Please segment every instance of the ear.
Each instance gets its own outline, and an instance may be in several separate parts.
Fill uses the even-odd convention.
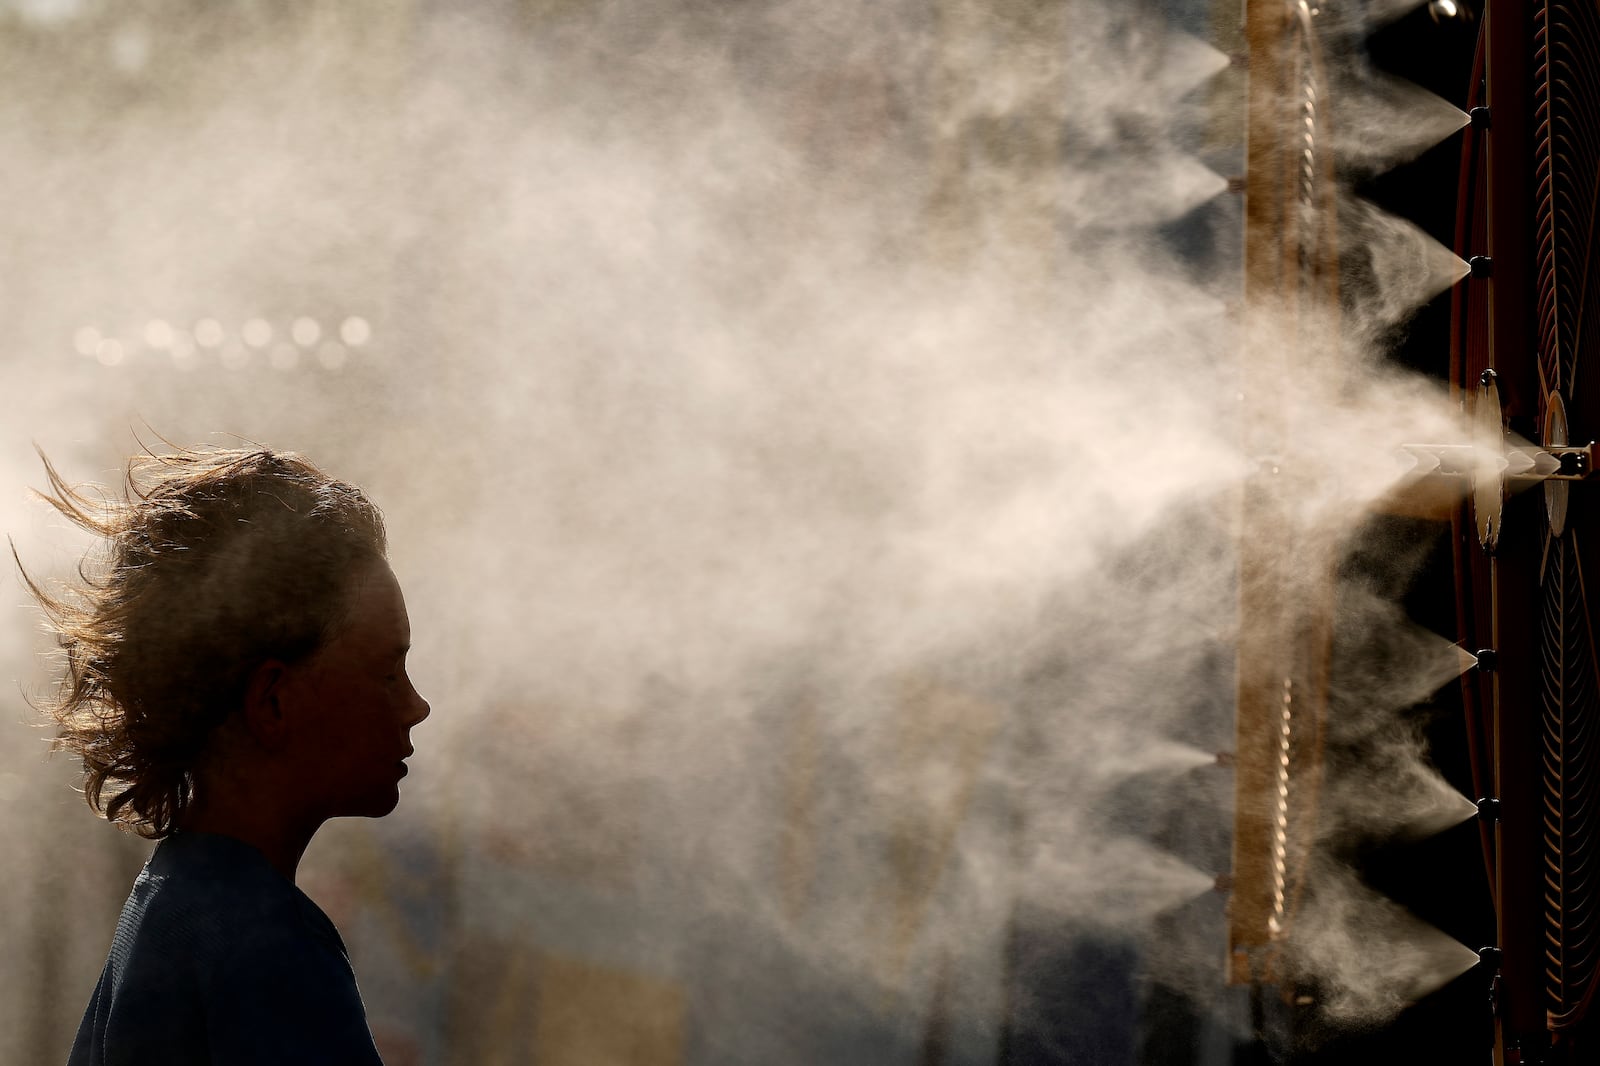
[[[257,743],[268,750],[278,750],[285,744],[289,730],[290,720],[284,700],[287,665],[278,660],[267,660],[258,666],[251,674],[246,687],[243,708],[244,723],[249,734]]]

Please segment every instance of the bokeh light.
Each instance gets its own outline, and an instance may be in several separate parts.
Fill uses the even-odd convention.
[[[348,349],[337,340],[328,339],[317,348],[317,358],[322,366],[331,371],[337,371],[344,366],[348,358]]]
[[[345,319],[340,326],[340,336],[344,343],[351,347],[361,347],[370,341],[372,334],[371,326],[365,318],[358,316],[352,316]]]
[[[300,360],[300,350],[292,344],[285,342],[280,342],[272,347],[269,357],[270,364],[275,370],[288,371],[295,369],[298,365]]]
[[[240,331],[243,341],[248,345],[255,348],[264,348],[271,342],[274,332],[270,323],[260,318],[252,318],[245,322]]]
[[[162,319],[154,319],[146,324],[143,333],[145,344],[154,349],[165,349],[173,343],[174,333],[172,326]]]
[[[221,345],[225,337],[225,332],[220,322],[214,318],[203,318],[196,322],[194,328],[194,337],[197,344],[202,348],[211,349]]]
[[[174,367],[181,370],[193,370],[199,363],[199,351],[191,334],[180,330],[173,333],[168,349]]]
[[[99,363],[108,367],[120,365],[124,360],[127,353],[124,344],[116,338],[107,338],[100,341],[96,349],[95,356]]]
[[[102,340],[102,336],[99,330],[93,326],[83,326],[76,330],[73,336],[73,345],[78,353],[87,357],[92,357],[96,355]]]

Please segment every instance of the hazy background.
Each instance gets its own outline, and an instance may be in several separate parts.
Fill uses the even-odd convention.
[[[1296,431],[1270,456],[1239,435],[1240,204],[1225,179],[1243,170],[1237,3],[1206,3],[480,0],[464,3],[14,0],[0,7],[0,395],[0,520],[35,573],[65,577],[87,545],[29,498],[39,444],[69,479],[113,484],[135,438],[295,449],[367,489],[385,511],[414,626],[413,678],[434,706],[395,817],[328,827],[308,856],[301,883],[343,929],[388,1063],[1228,1062],[1251,1038],[1243,999],[1221,987],[1232,780],[1212,756],[1232,745],[1237,492],[1268,461],[1294,465],[1294,540],[1338,546],[1400,470],[1394,447],[1457,432],[1437,387],[1384,368],[1380,336],[1459,275],[1459,262],[1411,226],[1351,201],[1348,238],[1361,247],[1344,336],[1279,398]],[[3,830],[8,862],[0,1058],[17,1062],[62,1059],[146,846],[94,823],[21,698],[52,676],[23,590],[8,571]],[[1404,576],[1340,600],[1374,647],[1335,704],[1376,757],[1348,777],[1332,818],[1381,830],[1466,816],[1393,713],[1449,679],[1459,660],[1394,606]],[[1334,867],[1306,957],[1346,1016],[1380,1019],[1473,961]],[[1449,105],[1379,80],[1353,59],[1338,68],[1353,101],[1342,130],[1415,130],[1415,136],[1353,136],[1343,151],[1370,171],[1414,154],[1460,125]],[[1346,5],[1333,45],[1357,41],[1361,9]]]

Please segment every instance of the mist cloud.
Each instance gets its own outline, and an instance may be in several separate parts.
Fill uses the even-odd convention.
[[[140,420],[182,443],[232,434],[306,452],[384,505],[417,639],[415,678],[434,705],[398,817],[467,854],[452,888],[461,927],[590,951],[678,979],[709,943],[725,1053],[803,1062],[817,1037],[770,1028],[789,988],[872,1015],[922,1017],[941,965],[973,973],[943,1007],[981,1027],[999,1011],[1008,917],[1024,907],[1065,939],[1092,934],[1142,944],[1156,915],[1204,897],[1226,860],[1227,777],[1210,757],[1231,744],[1237,492],[1268,463],[1284,469],[1296,543],[1335,554],[1401,472],[1395,447],[1454,431],[1442,389],[1384,368],[1372,340],[1452,281],[1456,260],[1407,224],[1349,204],[1371,283],[1324,359],[1269,400],[1292,414],[1293,436],[1268,456],[1241,438],[1236,247],[1180,248],[1163,227],[1190,218],[1223,233],[1240,220],[1223,177],[1193,154],[1202,91],[1227,59],[1143,7],[1077,2],[1021,19],[974,8],[952,29],[908,5],[845,6],[808,0],[711,10],[695,4],[483,6],[401,18],[373,6],[313,6],[301,15],[122,16],[97,5],[29,6],[6,48],[49,46],[7,102],[7,241],[6,384],[20,401],[3,437],[7,529],[26,523],[34,437],[70,476],[105,480]],[[1381,602],[1363,607],[1375,643],[1416,650],[1376,666],[1359,693],[1376,723],[1440,682],[1437,647]],[[1363,990],[1332,944],[1389,912],[1356,890],[1317,914],[1304,965]],[[1383,749],[1414,785],[1399,805],[1429,815],[1450,802],[1404,737]],[[561,923],[539,916],[555,884],[603,901]],[[372,339],[328,359],[320,347],[349,315],[372,323]],[[1352,1015],[1392,1011],[1408,990],[1388,985],[1338,1001]],[[84,325],[127,346],[116,366],[71,350]],[[1216,839],[1171,842],[1178,808],[1216,827]],[[182,359],[146,338],[153,318],[188,336]],[[319,340],[274,360],[301,317],[317,321]],[[1185,939],[1166,969],[1192,975],[1206,944]],[[20,536],[25,558],[48,560],[57,529]],[[1396,932],[1393,951],[1433,958],[1432,940]],[[250,344],[244,322],[270,323],[272,342]],[[637,923],[607,938],[612,903]]]

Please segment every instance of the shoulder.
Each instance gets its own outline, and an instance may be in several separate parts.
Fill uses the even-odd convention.
[[[290,926],[297,920],[302,894],[272,868],[256,850],[238,840],[207,834],[183,834],[164,839],[140,874],[123,916],[145,934],[140,938],[199,959],[228,950],[241,939]]]
[[[276,961],[291,960],[289,968],[302,975],[319,971],[330,976],[310,983],[325,987],[353,980],[336,934],[320,911],[249,846],[229,838],[185,835],[164,839],[139,875],[118,920],[111,951],[84,1023],[90,1028],[78,1041],[141,1049],[136,1061],[204,1061],[211,1017],[238,988],[234,975],[242,964],[264,978]]]
[[[275,870],[258,851],[243,842],[209,834],[186,834],[165,840],[150,861],[135,888],[135,896],[144,898],[145,918],[184,928],[188,947],[197,957],[237,962],[254,957],[319,958],[325,956],[348,969],[347,953],[334,925],[311,899]]]
[[[182,919],[193,945],[191,957],[201,989],[206,1032],[213,1060],[230,1062],[377,1063],[354,973],[341,938],[322,910],[247,845],[224,838],[190,839],[163,844],[163,862],[153,861],[147,872],[154,879],[166,878],[160,890],[171,898],[166,911]]]

